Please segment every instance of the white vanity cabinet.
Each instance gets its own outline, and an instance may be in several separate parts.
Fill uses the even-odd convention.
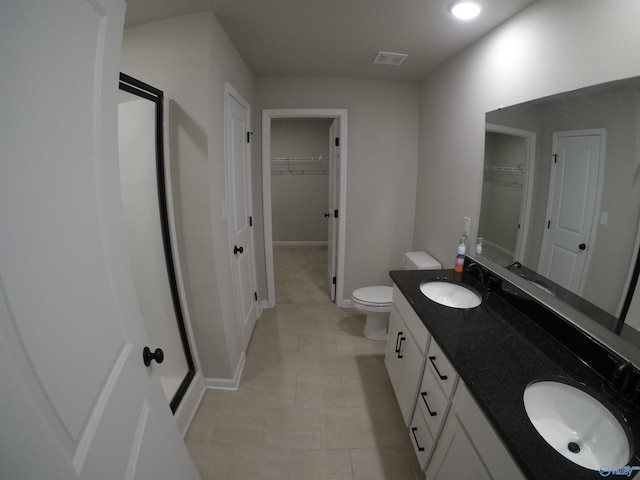
[[[456,389],[451,409],[426,470],[426,480],[472,479],[485,480],[525,480],[524,476],[519,469],[490,424],[471,396],[463,382],[461,380]]]
[[[457,372],[398,288],[394,285],[393,300],[385,362],[405,423],[409,426],[409,434],[419,462],[426,475],[426,480],[474,479],[479,480],[526,480],[521,472],[460,378]]]
[[[408,425],[412,417],[425,362],[425,356],[429,335],[426,329],[408,302],[399,290],[394,285],[393,298],[393,305],[390,316],[389,330],[385,358],[385,364],[406,425]]]

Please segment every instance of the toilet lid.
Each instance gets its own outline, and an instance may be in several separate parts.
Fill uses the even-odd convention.
[[[393,290],[392,287],[382,286],[370,286],[358,289],[353,292],[352,297],[361,304],[374,306],[379,305],[392,304],[392,294]]]

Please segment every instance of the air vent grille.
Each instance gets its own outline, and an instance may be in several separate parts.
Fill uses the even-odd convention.
[[[379,51],[377,55],[373,61],[374,64],[388,65],[395,66],[400,66],[404,62],[408,55],[406,54],[387,52]]]

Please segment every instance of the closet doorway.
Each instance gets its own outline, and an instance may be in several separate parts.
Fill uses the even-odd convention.
[[[268,306],[272,307],[277,303],[317,303],[334,302],[342,307],[342,275],[344,263],[344,192],[346,184],[346,110],[264,110],[263,115],[263,198],[265,225],[265,253],[267,268]]]

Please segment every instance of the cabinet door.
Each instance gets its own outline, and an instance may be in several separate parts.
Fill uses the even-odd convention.
[[[403,357],[399,354],[402,335],[406,336],[406,333],[403,322],[394,304],[391,309],[387,345],[387,349],[385,355],[385,365],[389,375],[393,388],[397,395],[399,387],[403,361]]]
[[[400,383],[396,393],[399,405],[406,425],[409,425],[416,404],[416,400],[424,366],[424,356],[411,335],[406,335],[401,337],[401,344],[400,353],[404,362],[401,373]]]
[[[451,414],[448,418],[429,465],[426,472],[426,480],[491,480],[491,477],[480,457],[455,414]]]

